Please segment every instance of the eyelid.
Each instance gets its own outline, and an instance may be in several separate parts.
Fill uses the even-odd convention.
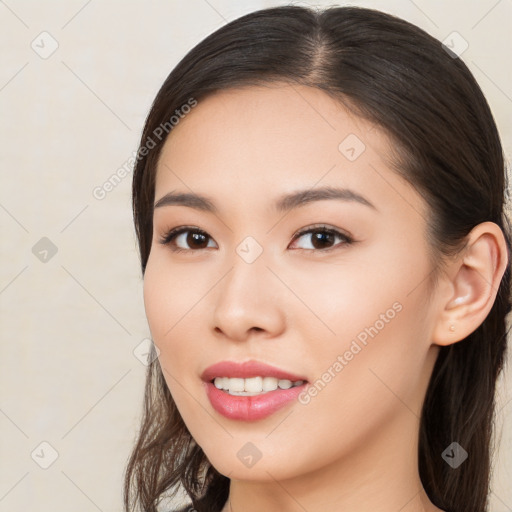
[[[318,231],[322,231],[333,234],[345,240],[342,244],[337,244],[332,247],[324,249],[307,249],[299,248],[293,250],[299,250],[316,253],[324,253],[332,251],[341,248],[341,246],[348,245],[354,243],[355,241],[353,237],[345,231],[326,224],[315,224],[308,227],[303,228],[294,234],[292,238],[292,243],[297,239],[302,237],[303,235]]]
[[[347,238],[352,238],[349,234],[340,229],[330,225],[326,224],[319,223],[315,224],[300,229],[293,235],[292,239],[302,236],[304,234],[309,233],[313,231],[318,231],[322,230],[328,232],[333,232],[341,235]]]

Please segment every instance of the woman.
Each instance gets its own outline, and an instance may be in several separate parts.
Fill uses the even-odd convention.
[[[145,125],[133,179],[133,208],[144,279],[144,301],[151,334],[159,353],[149,368],[141,429],[125,475],[125,509],[165,510],[163,498],[184,489],[192,505],[183,510],[235,512],[346,510],[480,512],[487,510],[494,394],[506,347],[506,315],[510,309],[510,231],[504,211],[505,170],[501,145],[493,117],[477,83],[457,55],[414,25],[376,10],[341,6],[322,11],[293,6],[256,11],[225,25],[192,49],[169,75],[155,99]]]

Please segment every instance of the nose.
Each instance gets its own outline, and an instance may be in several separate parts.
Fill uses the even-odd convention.
[[[248,262],[235,253],[231,260],[232,264],[230,269],[215,289],[213,323],[215,331],[234,341],[245,341],[256,332],[264,332],[258,336],[268,338],[278,336],[285,328],[285,315],[283,305],[284,294],[285,290],[282,284],[267,266],[267,262],[263,252],[255,261]]]

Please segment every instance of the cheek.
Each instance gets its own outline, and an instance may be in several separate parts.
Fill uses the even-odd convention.
[[[375,326],[379,333],[390,332],[390,325],[405,327],[402,322],[397,322],[396,318],[410,315],[413,311],[421,316],[421,311],[425,309],[425,287],[420,285],[425,282],[430,270],[430,264],[423,249],[423,241],[418,239],[401,244],[401,240],[389,238],[393,243],[386,242],[387,236],[382,236],[380,240],[372,243],[370,247],[360,247],[337,258],[315,263],[304,261],[289,269],[282,269],[283,279],[303,301],[308,310],[297,301],[290,301],[290,310],[296,314],[294,320],[306,334],[302,339],[307,340],[316,332],[314,338],[324,340],[325,348],[331,347],[335,350],[342,348],[361,333],[361,340],[369,336],[368,329]],[[397,309],[409,311],[406,315],[398,313]]]
[[[185,362],[192,362],[200,356],[199,344],[190,343],[190,340],[196,337],[191,330],[190,318],[193,313],[193,303],[198,301],[197,292],[193,292],[193,286],[186,286],[183,274],[170,270],[166,260],[158,255],[150,255],[146,268],[143,286],[144,306],[152,339],[160,352],[158,360],[160,367],[168,388],[182,416],[189,418],[194,417],[197,412],[193,408],[194,401],[190,399],[190,391],[193,387],[193,379],[197,378]]]
[[[310,389],[300,398],[294,418],[299,421],[286,423],[286,435],[274,438],[271,448],[285,456],[287,451],[287,439],[294,437],[300,445],[305,432],[315,432],[315,440],[311,449],[304,452],[304,465],[308,466],[336,459],[351,450],[363,450],[369,440],[378,438],[397,420],[414,428],[420,415],[422,399],[429,376],[429,368],[425,368],[428,347],[419,339],[421,329],[416,316],[422,303],[415,297],[383,292],[377,295],[374,291],[374,303],[370,306],[364,301],[348,303],[348,309],[340,310],[337,321],[333,316],[332,322],[338,335],[333,340],[319,339],[315,347],[308,347],[304,356],[310,363],[314,380]],[[321,439],[332,439],[333,443],[324,443]],[[399,301],[391,302],[395,297],[399,297]]]
[[[190,328],[187,317],[191,314],[191,309],[198,298],[198,292],[194,287],[193,282],[189,283],[183,275],[170,267],[164,256],[155,251],[150,254],[144,275],[143,292],[145,312],[153,341],[160,351],[159,359],[166,379],[171,375],[178,375],[182,365],[178,364],[183,361],[183,352],[187,349],[190,356],[194,347],[187,343],[179,342],[182,338],[184,325]]]
[[[170,263],[164,251],[158,248],[160,250],[152,251],[148,260],[145,273],[143,286],[144,306],[150,329],[155,343],[165,344],[176,337],[176,331],[189,322],[189,317],[208,289],[208,279],[199,279],[196,271],[181,268]]]
[[[373,407],[388,406],[392,402],[398,402],[392,392],[414,402],[425,378],[423,371],[430,344],[429,336],[430,328],[427,282],[430,265],[423,248],[423,243],[420,239],[415,249],[411,243],[402,247],[381,245],[349,265],[332,266],[328,271],[318,266],[310,266],[307,282],[315,282],[315,288],[308,290],[297,282],[297,295],[307,297],[308,306],[317,315],[295,316],[296,324],[302,338],[310,345],[305,347],[305,356],[316,379],[320,381],[318,386],[324,398],[319,400],[319,409],[328,408],[329,400],[336,400],[352,410],[357,410],[353,400],[369,404]]]

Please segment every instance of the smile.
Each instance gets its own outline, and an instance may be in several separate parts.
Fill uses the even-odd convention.
[[[278,379],[274,377],[269,377],[255,376],[257,377],[245,378],[216,377],[213,381],[213,383],[217,389],[222,390],[233,396],[255,396],[273,391],[279,389],[283,390],[302,385],[304,381],[300,380],[293,382],[287,379]]]
[[[276,366],[272,366],[260,361],[251,360],[246,362],[226,361],[219,362],[205,369],[201,375],[206,394],[211,405],[215,411],[228,419],[242,421],[254,421],[266,418],[297,399],[308,383],[305,376],[292,373]]]

